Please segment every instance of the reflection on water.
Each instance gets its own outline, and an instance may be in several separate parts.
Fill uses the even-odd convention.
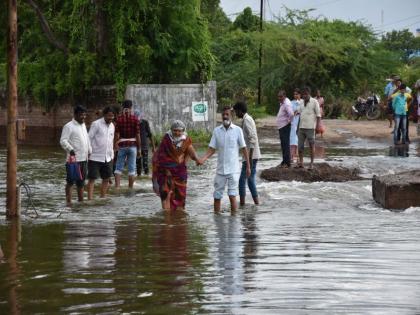
[[[396,145],[394,146],[390,146],[389,151],[389,156],[396,157],[409,157],[409,145]]]
[[[260,206],[247,205],[232,216],[228,210],[228,199],[223,200],[225,211],[218,215],[212,213],[212,184],[215,159],[203,167],[191,167],[186,214],[167,215],[159,210],[160,200],[152,193],[149,180],[138,181],[135,192],[114,193],[111,198],[78,205],[71,209],[64,207],[64,183],[63,156],[53,150],[27,149],[20,152],[19,172],[35,189],[34,201],[39,208],[40,218],[36,220],[24,216],[21,221],[4,221],[4,212],[0,214],[0,314],[64,313],[241,314],[350,314],[416,314],[420,312],[420,209],[413,208],[401,213],[393,213],[379,208],[371,199],[371,182],[367,180],[343,183],[257,182],[262,202]],[[402,159],[391,156],[389,146],[379,144],[371,148],[359,148],[354,144],[346,148],[329,148],[319,152],[331,163],[360,168],[364,176],[389,173],[418,168],[417,146],[410,144],[408,157]],[[278,164],[280,157],[278,147],[265,147],[260,169]],[[5,171],[5,150],[0,152],[0,173]],[[0,181],[0,205],[4,202],[5,183]]]
[[[9,310],[11,314],[21,314],[21,307],[19,303],[18,287],[20,286],[20,281],[21,269],[18,262],[18,248],[20,241],[21,237],[20,222],[17,220],[15,220],[10,222],[7,238],[6,242],[8,246],[7,250],[8,254],[6,261],[9,271],[8,276],[2,277],[3,281],[7,282],[8,287],[1,290],[8,295],[7,299]]]
[[[85,273],[89,269],[94,269],[112,270],[115,264],[114,253],[116,248],[115,243],[115,234],[114,227],[112,222],[101,222],[95,225],[89,225],[88,228],[79,222],[75,222],[66,224],[64,234],[65,240],[63,244],[63,264],[65,272],[69,274]]]
[[[220,284],[221,294],[229,296],[230,295],[240,295],[244,293],[244,278],[244,272],[242,263],[243,255],[242,240],[240,220],[237,216],[220,216],[214,216],[216,233],[217,259],[217,266],[218,274],[220,274]]]

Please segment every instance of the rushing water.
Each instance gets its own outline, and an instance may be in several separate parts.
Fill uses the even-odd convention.
[[[20,222],[4,220],[5,182],[0,181],[0,243],[4,256],[0,264],[0,314],[15,313],[56,313],[212,314],[420,314],[420,210],[415,207],[399,213],[383,210],[372,201],[370,177],[374,174],[382,174],[418,168],[420,160],[415,144],[400,157],[386,144],[353,139],[348,146],[329,148],[318,153],[331,163],[360,167],[367,180],[343,183],[257,182],[262,206],[247,205],[232,216],[227,209],[227,198],[223,199],[224,212],[217,216],[212,213],[212,182],[215,160],[202,167],[191,166],[189,184],[187,214],[168,215],[161,211],[159,199],[151,192],[151,182],[145,179],[138,182],[134,191],[113,192],[110,198],[76,205],[71,209],[64,207],[64,173],[63,154],[59,148],[45,149],[23,148],[19,154],[19,177],[30,185],[34,193],[33,200],[39,215],[35,220],[33,208],[27,209]],[[264,156],[258,168],[273,166],[279,162],[278,147],[267,141],[264,145]],[[0,176],[4,179],[5,151],[0,150]]]

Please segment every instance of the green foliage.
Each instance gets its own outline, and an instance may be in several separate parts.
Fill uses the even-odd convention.
[[[19,1],[19,82],[20,94],[32,95],[42,104],[51,104],[60,97],[82,97],[91,86],[104,84],[116,84],[121,100],[127,83],[199,83],[212,78],[215,60],[210,49],[211,36],[208,30],[207,20],[200,14],[200,0],[177,0],[169,1],[135,0],[102,1],[98,0],[62,0],[50,1],[36,0],[51,29],[56,42],[62,43],[68,52],[59,49],[45,34],[33,9],[24,1]],[[1,53],[0,63],[5,63],[5,54]],[[6,14],[7,10],[0,10],[0,17]],[[0,28],[0,35],[5,35],[5,28]],[[0,84],[4,85],[3,75],[0,75]],[[0,9],[6,6],[2,1]],[[2,18],[1,23],[6,20]]]
[[[308,86],[314,90],[319,87],[329,103],[335,103],[335,99],[355,99],[358,95],[373,91],[382,91],[385,78],[391,73],[396,71],[401,64],[397,55],[384,47],[370,28],[358,22],[331,21],[307,18],[307,11],[288,11],[287,15],[276,23],[272,22],[265,24],[263,33],[238,30],[233,30],[213,44],[213,51],[219,63],[216,67],[215,77],[218,82],[218,96],[226,102],[232,102],[236,99],[246,99],[251,105],[256,103],[256,90],[258,78],[261,74],[263,90],[263,101],[269,113],[274,114],[278,109],[276,94],[279,88],[285,89],[290,96],[294,88]],[[258,55],[260,42],[263,46],[263,61],[261,73],[258,68]]]
[[[5,53],[0,53],[0,64],[6,62],[6,44],[8,19],[7,14],[7,1],[1,1],[0,4],[0,39],[2,39],[0,42],[0,52],[4,52]],[[0,69],[0,74],[3,70],[4,69]],[[2,81],[0,81],[1,85]]]
[[[420,79],[420,57],[415,57],[417,58],[412,59],[408,64],[403,66],[399,72],[404,81],[408,86],[413,87],[416,82],[416,81]]]
[[[226,15],[220,6],[220,0],[202,0],[200,9],[202,15],[208,22],[208,27],[211,34],[213,38],[218,38],[216,37],[222,36],[232,27],[232,23]]]
[[[407,62],[409,55],[420,49],[420,38],[414,36],[407,28],[403,30],[399,31],[394,30],[385,34],[382,38],[382,40],[384,47],[399,54],[404,61]]]
[[[240,29],[245,32],[251,31],[255,31],[257,30],[260,23],[260,18],[252,13],[252,11],[250,7],[246,7],[241,14],[239,14],[233,23],[234,28],[236,29]]]
[[[51,29],[54,40],[48,40],[33,9],[24,1],[19,1],[19,93],[34,96],[41,104],[52,105],[63,97],[82,98],[89,88],[96,85],[116,84],[121,99],[128,83],[199,83],[214,78],[218,86],[219,106],[232,104],[237,100],[247,100],[251,114],[257,117],[262,116],[264,107],[270,114],[277,111],[277,92],[279,88],[286,89],[290,96],[293,88],[307,86],[320,89],[332,109],[326,109],[327,115],[340,116],[357,96],[370,91],[380,93],[385,83],[383,79],[392,73],[399,73],[410,86],[420,77],[420,63],[417,58],[403,65],[412,51],[420,48],[420,42],[408,30],[387,33],[380,41],[371,28],[358,22],[345,22],[337,20],[313,19],[309,17],[310,10],[292,10],[285,8],[286,14],[274,22],[265,22],[263,34],[258,31],[260,19],[247,7],[232,23],[220,7],[220,0],[174,0],[170,1],[132,0],[105,1],[99,0],[36,0]],[[0,42],[0,87],[6,87],[6,41]],[[6,1],[1,1],[0,6],[0,37],[5,38],[7,34],[7,18]],[[258,77],[262,77],[263,107],[256,107]],[[260,44],[264,50],[261,73],[258,64]]]
[[[264,106],[257,106],[254,104],[250,104],[252,105],[248,106],[248,113],[255,119],[260,119],[268,116],[266,107]]]

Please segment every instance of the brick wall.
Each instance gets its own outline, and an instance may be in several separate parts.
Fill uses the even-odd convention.
[[[18,119],[24,119],[26,124],[25,141],[19,141],[19,144],[30,145],[58,145],[63,125],[72,119],[73,115],[73,104],[69,101],[63,101],[52,109],[48,111],[44,107],[30,99],[26,98],[20,98],[18,106]],[[102,109],[106,106],[113,106],[117,104],[116,95],[116,89],[112,86],[105,86],[103,87],[96,87],[89,91],[86,96],[86,101],[82,103],[88,108],[88,114],[86,122],[88,126],[94,120],[100,117]],[[5,146],[6,142],[7,111],[5,95],[0,92],[0,146]]]

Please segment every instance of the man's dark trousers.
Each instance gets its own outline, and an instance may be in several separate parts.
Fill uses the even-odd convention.
[[[290,139],[291,125],[289,122],[289,124],[279,129],[279,134],[281,147],[283,159],[281,165],[285,165],[290,166],[291,162],[290,153]]]

